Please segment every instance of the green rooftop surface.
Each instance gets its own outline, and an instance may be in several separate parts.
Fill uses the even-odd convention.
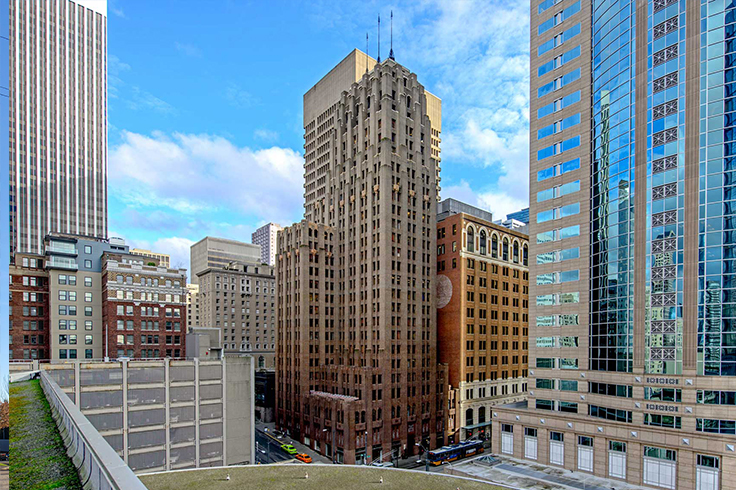
[[[10,459],[10,490],[51,490],[55,489],[74,490],[82,489],[76,469],[69,458],[57,427],[52,417],[50,407],[38,380],[13,383],[10,386]]]
[[[313,490],[341,489],[348,490],[365,490],[372,488],[383,490],[408,490],[412,489],[435,490],[501,490],[501,487],[483,482],[450,477],[441,474],[366,467],[357,467],[342,465],[308,465],[267,465],[173,472],[140,476],[141,481],[151,490],[233,490],[237,489],[284,490],[288,489]],[[230,481],[225,480],[229,473]],[[384,483],[379,483],[382,476]]]

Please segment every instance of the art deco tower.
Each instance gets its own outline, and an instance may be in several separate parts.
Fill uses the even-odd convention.
[[[11,251],[42,253],[44,237],[50,232],[70,233],[105,238],[107,231],[107,0],[10,0],[10,29],[9,178]]]
[[[277,425],[320,452],[345,463],[368,462],[416,453],[419,444],[432,447],[443,443],[444,395],[446,388],[446,368],[437,365],[436,301],[435,296],[436,239],[441,101],[424,90],[414,74],[391,59],[379,63],[356,49],[304,95],[305,157],[305,220],[279,232],[277,266],[278,321],[277,328]]]

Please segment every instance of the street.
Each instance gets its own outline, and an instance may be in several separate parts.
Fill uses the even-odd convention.
[[[293,459],[293,456],[288,454],[280,448],[280,444],[278,444],[269,437],[264,434],[261,429],[256,429],[256,461],[265,464],[278,462]],[[281,444],[289,442],[287,440]]]

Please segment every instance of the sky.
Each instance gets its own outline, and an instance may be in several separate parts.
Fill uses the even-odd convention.
[[[425,88],[442,99],[441,198],[452,197],[494,212],[494,219],[528,206],[529,38],[529,0],[490,0],[379,2],[368,1],[252,2],[229,0],[210,2],[179,0],[111,0],[108,4],[109,235],[124,237],[129,245],[171,254],[172,265],[189,268],[189,246],[208,234],[250,242],[252,230],[271,221],[287,226],[303,217],[303,94],[355,48],[366,50],[366,31],[369,35],[368,55],[377,56],[377,15],[381,15],[381,58],[389,53],[389,15],[394,11],[393,46],[396,61],[416,73]]]

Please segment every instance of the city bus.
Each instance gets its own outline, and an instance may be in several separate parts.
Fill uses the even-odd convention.
[[[468,440],[449,446],[444,446],[428,453],[428,459],[430,464],[437,466],[445,462],[450,462],[470,456],[476,455],[484,452],[483,442],[476,440]]]

